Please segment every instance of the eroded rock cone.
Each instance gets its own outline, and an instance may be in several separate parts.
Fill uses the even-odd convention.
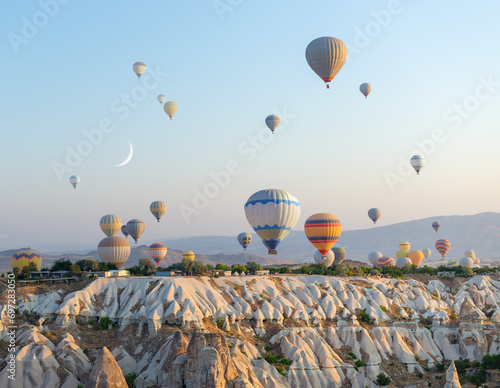
[[[109,350],[105,347],[103,347],[102,351],[92,368],[88,379],[83,388],[128,388],[128,386],[121,370],[115,359]]]
[[[456,368],[454,362],[455,361],[452,361],[446,373],[446,383],[443,388],[461,388],[461,386]]]

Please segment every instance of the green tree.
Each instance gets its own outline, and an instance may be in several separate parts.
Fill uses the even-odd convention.
[[[181,262],[182,270],[188,274],[191,274],[192,272],[193,265],[193,261],[187,258],[183,258]]]
[[[228,265],[218,263],[215,268],[216,269],[224,271],[230,271],[231,269],[232,268]]]
[[[90,258],[86,259],[82,259],[76,262],[76,265],[78,265],[82,271],[98,271],[99,269],[99,262]]]
[[[139,266],[141,269],[142,273],[144,276],[148,276],[153,274],[156,273],[156,268],[154,263],[148,258],[140,258],[139,261]]]
[[[196,275],[202,275],[206,273],[207,273],[207,268],[203,263],[202,261],[194,261],[192,267],[192,272]]]
[[[117,266],[111,263],[99,262],[99,271],[106,271],[113,270],[117,270]]]
[[[255,271],[260,270],[262,270],[262,265],[254,261],[249,261],[248,263],[247,261],[246,267],[250,273],[255,273]]]
[[[70,260],[66,260],[65,258],[60,258],[53,263],[51,271],[70,271],[72,263]]]
[[[29,262],[28,266],[23,267],[22,269],[22,273],[25,278],[29,278],[31,272],[37,271],[37,268],[35,263],[33,262]]]
[[[349,271],[349,267],[345,263],[341,263],[335,267],[334,274],[337,276],[347,275]]]
[[[282,267],[279,269],[279,273],[282,274],[289,274],[290,272],[290,271],[289,267]]]
[[[81,271],[81,267],[76,264],[72,264],[69,271],[74,274],[80,273]]]
[[[245,266],[236,264],[231,266],[233,267],[231,268],[232,272],[234,272],[243,273],[241,272],[247,273],[248,271],[248,270]]]

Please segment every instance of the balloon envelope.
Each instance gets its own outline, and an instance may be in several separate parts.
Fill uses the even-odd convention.
[[[396,260],[402,257],[408,257],[409,251],[405,249],[401,249],[396,252]]]
[[[149,246],[149,253],[151,257],[156,263],[158,265],[161,261],[166,255],[167,253],[167,249],[165,245],[161,243],[155,243]]]
[[[335,255],[335,259],[334,264],[336,265],[341,263],[345,260],[346,254],[346,252],[344,248],[340,247],[332,247],[331,250],[334,254]]]
[[[373,265],[371,266],[375,266],[378,259],[384,256],[383,255],[381,252],[375,251],[373,251],[369,253],[368,258],[369,262]]]
[[[424,166],[425,164],[425,158],[421,155],[415,155],[410,159],[410,163],[417,173],[418,176],[419,174],[419,173]]]
[[[425,258],[429,258],[429,256],[430,256],[432,252],[431,249],[425,248],[427,249],[422,250],[422,254],[423,253]]]
[[[266,117],[265,122],[266,124],[272,132],[273,133],[279,124],[280,120],[278,116],[274,115],[271,115]]]
[[[406,242],[400,242],[399,245],[399,249],[402,250],[407,250],[409,251],[411,246],[410,243],[405,241]]]
[[[153,215],[157,220],[159,222],[161,218],[165,213],[167,208],[165,203],[162,201],[153,201],[150,206],[150,210]]]
[[[424,258],[424,255],[422,251],[418,250],[413,250],[409,252],[408,257],[414,265],[418,267],[422,262]]]
[[[172,119],[173,115],[177,112],[178,107],[176,103],[173,101],[168,101],[164,104],[163,108],[166,114]]]
[[[367,97],[370,93],[372,90],[372,85],[369,83],[362,83],[359,88],[359,89],[363,95],[364,95],[366,99]]]
[[[381,214],[381,213],[380,209],[376,208],[371,208],[370,210],[369,208],[368,214],[369,218],[376,224],[376,221],[380,218]]]
[[[327,85],[337,74],[346,62],[348,51],[346,46],[342,40],[332,37],[320,37],[310,42],[306,49],[306,59],[309,65],[312,69]]]
[[[130,244],[128,242],[125,238],[117,236],[113,236],[111,237],[107,237],[100,241],[97,250],[98,255],[101,261],[105,263],[114,264],[119,270],[127,260],[130,254],[131,250]]]
[[[246,249],[251,242],[252,240],[252,236],[248,233],[242,232],[244,233],[240,233],[237,238],[241,246],[246,250]]]
[[[30,263],[34,263],[37,271],[40,271],[42,262],[40,255],[36,251],[28,249],[29,250],[21,250],[17,252],[12,256],[11,261],[11,265],[13,272],[16,268],[21,272],[23,268],[29,266]]]
[[[161,94],[157,96],[157,100],[158,100],[160,104],[164,104],[163,103],[166,99],[165,95]]]
[[[126,225],[124,225],[121,227],[121,231],[122,233],[125,237],[126,239],[129,235],[129,234],[126,228]]]
[[[99,224],[101,228],[101,229],[105,234],[106,236],[111,237],[116,235],[121,229],[122,225],[122,221],[120,217],[116,215],[110,214],[103,216],[100,220]]]
[[[268,189],[256,192],[249,198],[244,206],[246,218],[253,229],[261,238],[264,244],[269,250],[270,255],[276,253],[276,248],[290,232],[296,224],[300,216],[300,205],[297,199],[292,195],[284,190],[274,189]]]
[[[402,268],[407,265],[411,265],[412,263],[412,261],[407,257],[401,257],[396,260],[396,264],[397,268]]]
[[[437,250],[442,256],[444,258],[451,246],[451,243],[447,240],[445,239],[441,239],[437,241],[436,240],[435,247]]]
[[[441,223],[436,221],[437,222],[433,222],[432,225],[433,229],[437,232],[440,228],[441,227]]]
[[[195,256],[194,252],[190,251],[187,251],[183,253],[183,259],[189,259],[190,261],[194,261]]]
[[[144,222],[138,219],[132,219],[127,223],[126,227],[128,232],[133,239],[134,239],[135,243],[137,243],[137,241],[145,230],[145,226]]]
[[[384,256],[378,259],[377,260],[376,265],[377,267],[392,266],[396,266],[396,262],[394,259],[394,258],[388,256]]]
[[[466,250],[464,253],[464,257],[469,257],[473,259],[474,262],[476,258],[475,252],[472,250]]]
[[[326,255],[341,235],[342,227],[340,220],[335,215],[328,213],[316,213],[307,219],[304,226],[304,232],[309,240],[318,250],[322,255]]]
[[[458,265],[462,266],[463,267],[472,268],[473,264],[473,259],[469,257],[463,257],[458,261]]]
[[[335,255],[332,251],[328,251],[326,255],[324,256],[318,251],[316,250],[314,254],[314,260],[316,263],[321,265],[327,268],[334,264],[335,259]]]
[[[137,62],[133,64],[133,70],[136,75],[137,75],[139,79],[143,73],[144,73],[146,69],[146,65],[142,62]]]
[[[76,188],[76,187],[80,182],[80,178],[81,177],[77,176],[74,175],[69,178],[71,184],[74,188],[75,190]]]

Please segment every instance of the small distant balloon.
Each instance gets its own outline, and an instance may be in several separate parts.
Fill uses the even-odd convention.
[[[368,214],[369,218],[376,224],[376,221],[380,218],[381,214],[381,213],[380,209],[376,208],[371,208],[370,210],[369,208]]]
[[[178,107],[175,101],[167,101],[164,105],[163,107],[165,112],[170,118],[171,121],[172,119],[172,118],[175,114],[177,111]]]
[[[151,245],[150,244],[149,250],[150,256],[158,266],[161,261],[167,254],[167,249],[165,245],[161,243],[155,243]]]
[[[410,160],[410,162],[413,168],[414,168],[418,176],[425,163],[425,158],[421,155],[414,155]]]
[[[436,221],[432,223],[432,226],[435,231],[438,232],[439,228],[440,230],[441,224],[441,223]]]
[[[157,100],[158,100],[160,104],[164,104],[162,103],[166,100],[166,96],[162,94],[161,94],[157,96]]]
[[[369,83],[362,83],[359,88],[359,89],[363,95],[364,95],[366,99],[367,97],[370,93],[372,90],[372,85]]]
[[[274,132],[279,124],[280,120],[278,116],[274,115],[271,115],[266,117],[265,122],[266,124],[272,132],[274,135]]]
[[[75,190],[76,188],[76,187],[80,182],[80,177],[75,175],[74,175],[70,177],[69,180],[71,184],[74,188]]]
[[[122,233],[125,237],[126,239],[129,235],[129,234],[127,230],[126,225],[124,225],[121,227],[121,231]]]
[[[436,240],[435,246],[436,250],[442,255],[443,259],[450,248],[452,246],[451,245],[450,241],[445,239],[441,239],[437,241]]]
[[[331,252],[333,252],[335,256],[334,264],[337,265],[342,263],[345,259],[346,255],[346,251],[344,248],[340,247],[332,247],[331,250]]]
[[[242,232],[244,233],[240,233],[237,238],[240,244],[244,249],[245,250],[251,242],[252,240],[252,236],[248,233]]]
[[[145,226],[144,222],[138,219],[131,219],[126,225],[127,230],[130,235],[134,240],[136,244],[138,240],[144,231],[145,230]]]
[[[396,262],[394,258],[388,256],[384,256],[378,259],[377,258],[376,265],[374,266],[379,267],[389,266],[393,267],[396,266]]]
[[[194,252],[190,251],[185,251],[183,254],[183,259],[189,259],[190,261],[194,261],[195,256]]]
[[[327,252],[326,255],[322,255],[318,250],[316,250],[313,257],[316,263],[321,265],[326,268],[330,267],[335,261],[335,256],[334,252],[330,251]]]
[[[133,64],[133,70],[136,75],[137,75],[139,79],[145,71],[146,69],[146,65],[142,62],[137,62]]]
[[[428,259],[430,256],[432,252],[431,249],[425,248],[427,249],[422,250],[422,254],[423,253],[425,258]]]

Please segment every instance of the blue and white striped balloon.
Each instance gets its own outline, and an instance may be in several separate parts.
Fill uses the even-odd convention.
[[[425,164],[425,158],[421,155],[414,155],[411,159],[410,161],[412,166],[415,170],[417,173],[418,176],[419,174],[419,173],[424,166]]]

